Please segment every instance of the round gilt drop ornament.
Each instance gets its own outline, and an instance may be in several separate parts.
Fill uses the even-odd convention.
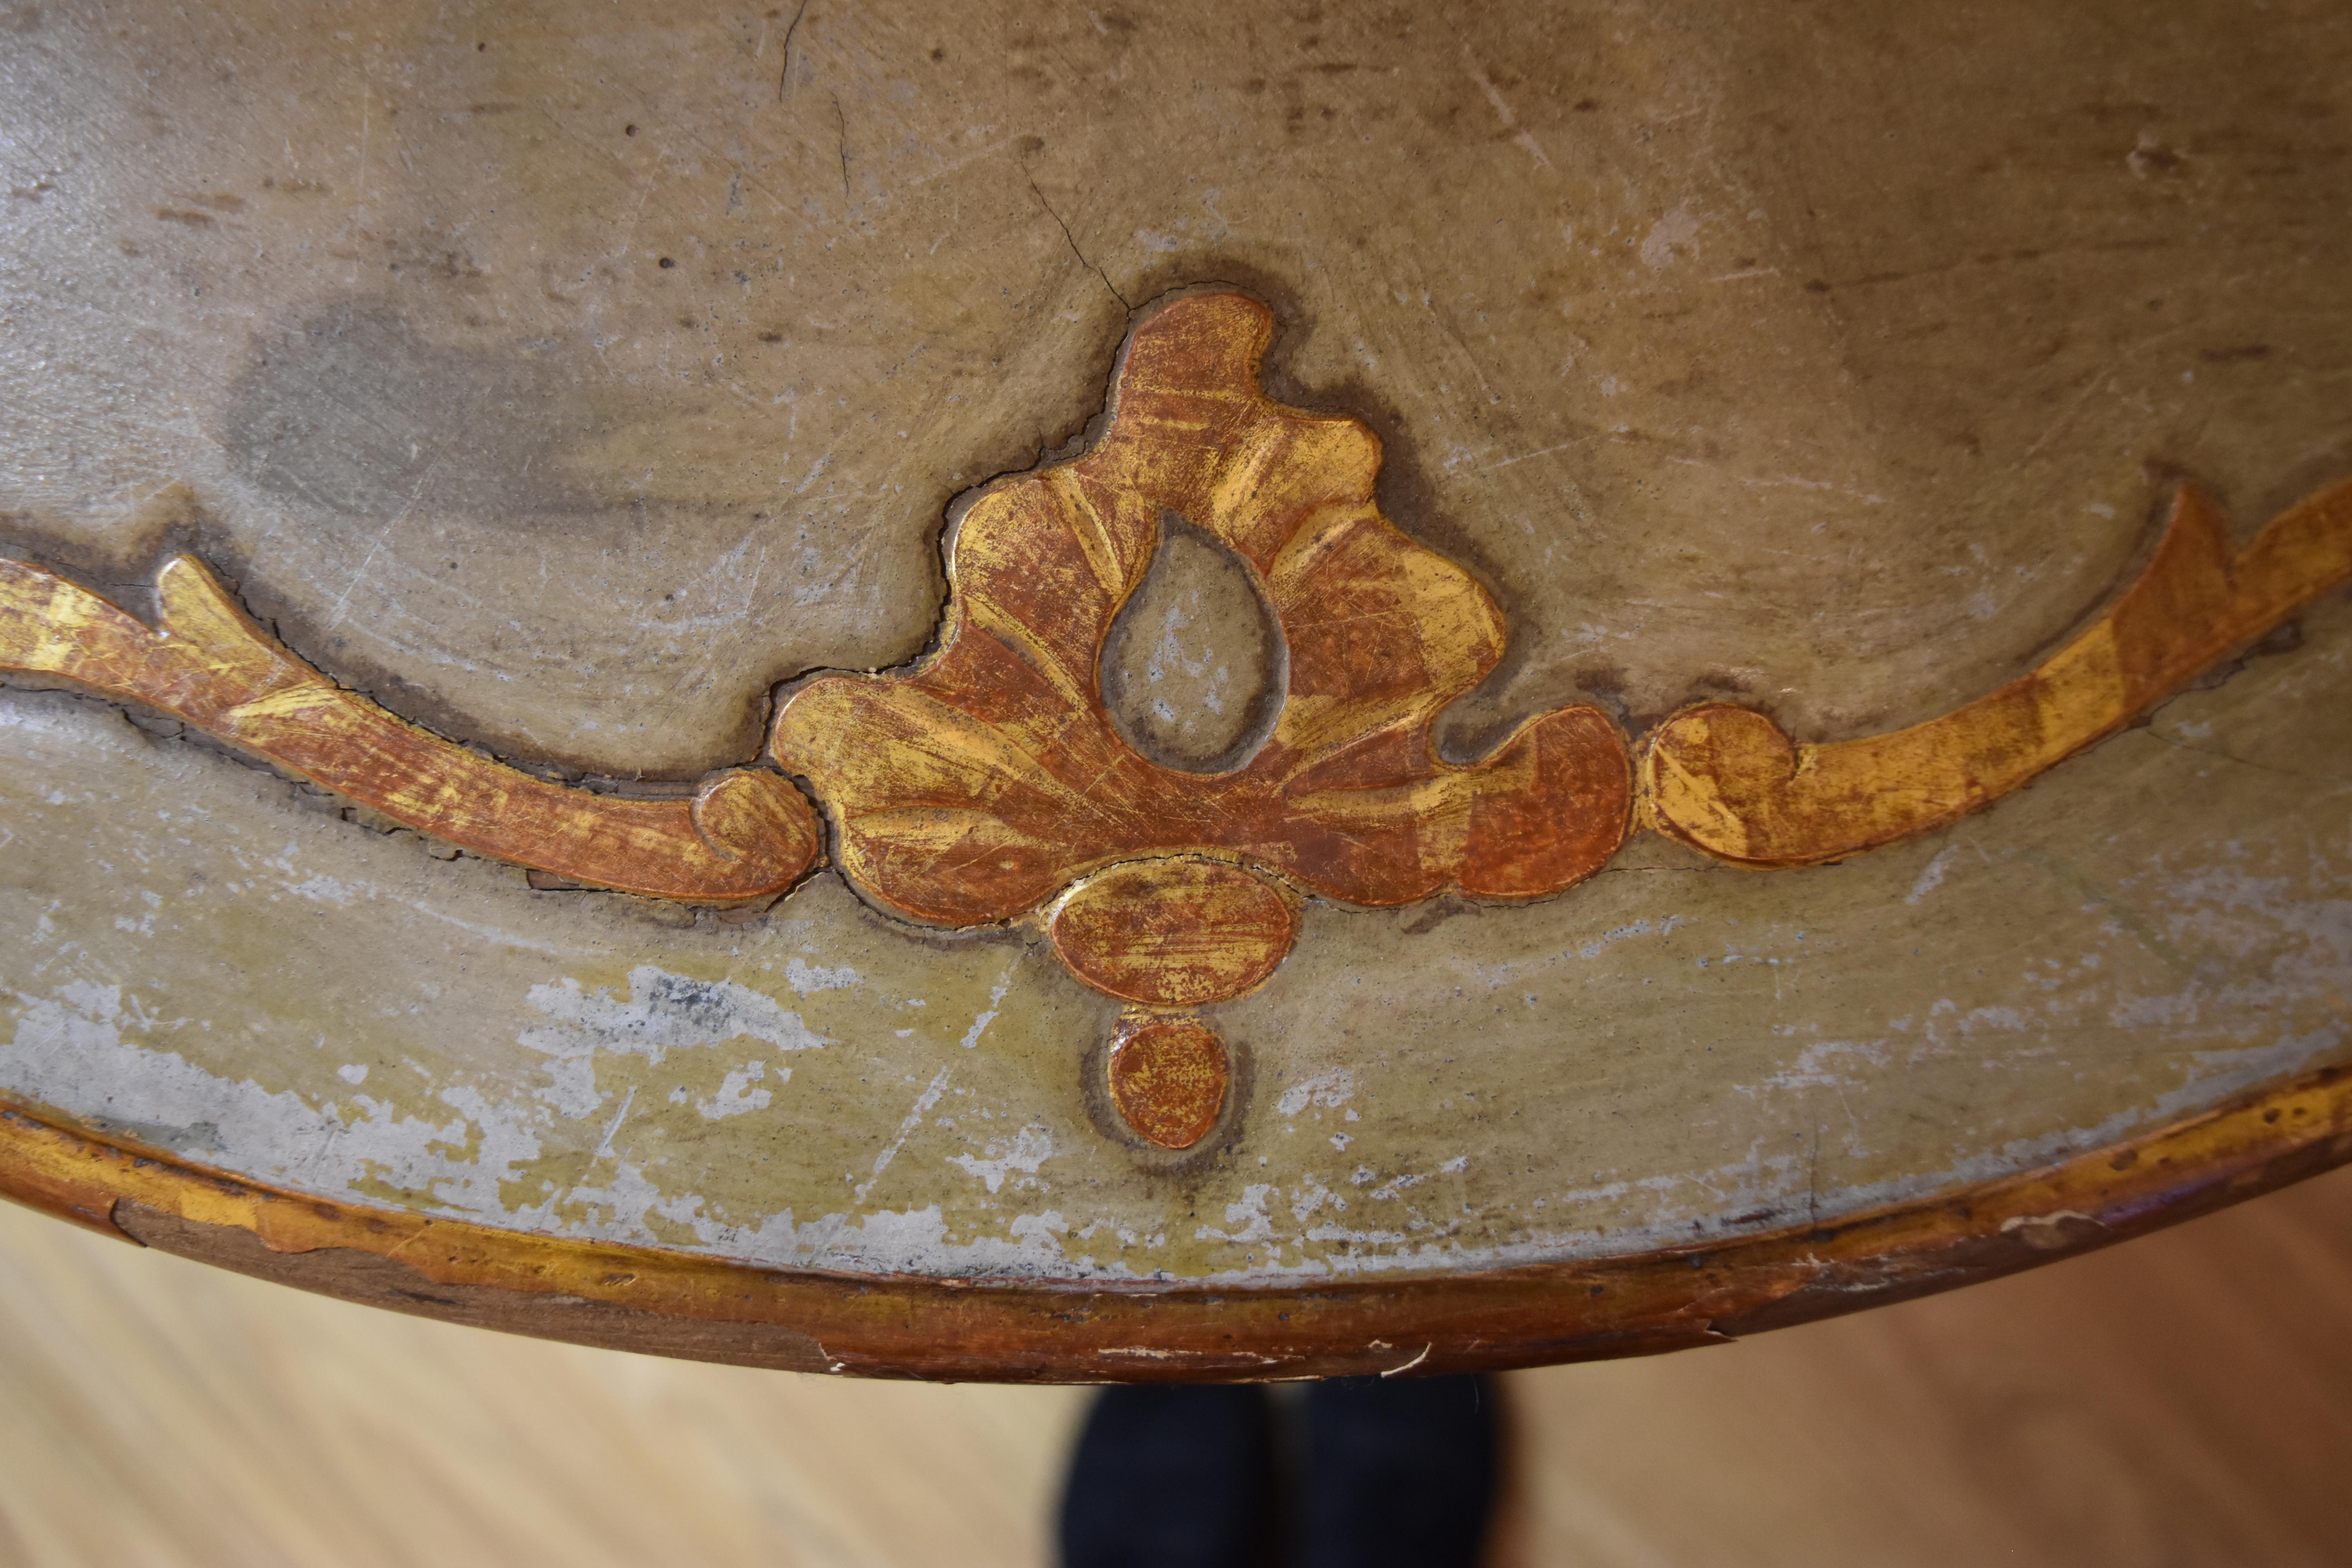
[[[1184,1010],[1233,999],[1266,982],[1288,954],[1298,934],[1296,901],[1284,889],[1245,869],[1206,858],[1183,858],[1116,865],[1076,882],[1055,907],[1046,927],[1055,952],[1074,976],[1098,992],[1141,1006],[1124,1020],[1110,1054],[1111,1101],[1130,1130],[1149,1143],[1170,1149],[1187,1149],[1206,1135],[1222,1109],[1230,1075],[1226,1047],[1216,1032],[1198,1018],[1158,1016],[1143,1009]]]
[[[1213,1032],[1193,1018],[1150,1018],[1130,1021],[1115,1039],[1109,1054],[1108,1070],[1111,1100],[1127,1124],[1143,1141],[1168,1150],[1185,1150],[1199,1142],[1214,1126],[1224,1103],[1230,1075],[1226,1047]]]

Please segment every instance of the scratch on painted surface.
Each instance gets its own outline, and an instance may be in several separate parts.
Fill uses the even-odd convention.
[[[628,1113],[637,1092],[636,1086],[632,1085],[624,1097],[622,1104],[606,1128],[595,1152],[595,1157],[600,1160],[612,1157],[614,1138]]]
[[[941,1068],[917,1098],[891,1140],[876,1157],[867,1181],[854,1189],[854,1201],[862,1204],[873,1187],[944,1093],[954,1070],[952,1065]]]
[[[1272,994],[1244,1013],[1264,1073],[1256,1116],[1295,1112],[1302,1137],[1274,1137],[1184,1196],[1197,1212],[1059,1173],[1096,1156],[1086,1122],[1039,1100],[1052,1016],[1016,991],[1004,949],[923,953],[955,977],[918,1014],[913,960],[842,938],[818,916],[824,883],[768,932],[645,932],[617,966],[605,929],[583,937],[540,907],[459,889],[400,840],[330,846],[331,830],[205,794],[201,757],[140,794],[138,768],[112,766],[105,787],[41,771],[69,740],[113,730],[57,699],[0,699],[6,832],[88,875],[0,891],[22,945],[0,952],[0,1088],[220,1168],[333,1197],[591,1238],[677,1247],[767,1265],[972,1278],[1178,1279],[1216,1284],[1501,1267],[1699,1243],[2004,1175],[2112,1141],[2352,1050],[2352,909],[2341,808],[2284,828],[2110,845],[2030,815],[1973,826],[1938,879],[1926,870],[1943,847],[1835,874],[1867,886],[1805,928],[1672,873],[1602,884],[1600,907],[1552,921],[1530,910],[1499,948],[1462,921],[1410,938],[1442,957],[1412,975],[1378,948],[1295,977],[1324,1011]],[[231,965],[268,940],[393,931],[446,961],[402,1013],[386,985],[331,987],[299,971],[277,991],[215,984],[188,964],[149,981],[167,938]],[[1591,1115],[1555,1146],[1575,1152],[1507,1187],[1493,1173],[1530,1163],[1493,1089],[1505,1070]],[[1689,1140],[1669,1165],[1606,1142],[1607,1121],[1671,1073]],[[1776,996],[1771,979],[1825,943],[1852,974],[1862,954],[1905,980],[1894,997]],[[915,1100],[949,1069],[911,1129],[865,1100],[852,1127],[791,1101],[818,1083],[848,1095],[873,1060]],[[1612,1001],[1672,968],[1682,994],[1756,1026],[1713,1033]],[[1955,952],[1864,938],[1926,880],[1922,901]],[[1514,1056],[1502,1005],[1580,1025],[1572,1051]],[[430,1021],[463,998],[499,1037],[437,1052]],[[1930,1154],[1886,1158],[1899,1117],[1948,1121]],[[841,1201],[889,1142],[905,1193],[865,1182],[878,1212]],[[2137,1075],[2126,1089],[2060,1100],[2086,1072]],[[1850,1115],[1876,1148],[1858,1167],[1835,1153]],[[110,800],[114,831],[93,841],[78,813]],[[201,841],[205,880],[163,879]],[[1323,1137],[1344,1124],[1358,1142],[1335,1160]],[[1693,952],[1710,955],[1702,994],[1685,973]],[[1016,1205],[1030,1178],[1052,1198]]]
[[[1010,990],[1013,975],[1025,952],[1014,958],[998,982],[992,989],[989,1006],[978,1014],[960,1043],[966,1049],[975,1048],[985,1031],[999,1015],[1003,999]]]

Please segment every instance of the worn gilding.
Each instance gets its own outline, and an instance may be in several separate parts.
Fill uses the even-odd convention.
[[[729,771],[682,798],[633,798],[554,785],[431,734],[325,679],[260,630],[196,560],[183,555],[165,562],[155,581],[163,624],[152,629],[90,592],[36,566],[0,558],[0,667],[54,677],[168,713],[406,825],[467,848],[594,886],[653,896],[719,901],[777,896],[808,869],[819,846],[808,804],[779,775],[754,770]]]
[[[1672,717],[1644,748],[1641,773],[1649,819],[1661,829],[1711,854],[1757,867],[1809,865],[1874,847],[1945,824],[1997,798],[2116,730],[2233,649],[2256,640],[2315,597],[2352,577],[2352,481],[2323,489],[2279,515],[2244,551],[2233,553],[2226,519],[2210,495],[2189,484],[2177,490],[2168,528],[2147,568],[2109,610],[2047,661],[2003,688],[1944,717],[1893,733],[1823,745],[1799,745],[1761,712],[1725,703],[1701,704]]]
[[[819,679],[795,693],[780,712],[771,745],[782,766],[809,778],[838,826],[842,868],[877,900],[910,918],[951,926],[1003,920],[1034,907],[1087,868],[1144,855],[1209,851],[1244,857],[1328,898],[1372,907],[1405,903],[1450,889],[1489,898],[1528,898],[1570,887],[1605,862],[1625,835],[1632,805],[1630,765],[1616,728],[1595,708],[1576,705],[1529,720],[1475,766],[1441,763],[1430,737],[1436,713],[1494,668],[1504,650],[1501,615],[1470,575],[1395,530],[1372,502],[1380,445],[1361,423],[1285,408],[1265,395],[1257,378],[1274,321],[1258,301],[1223,292],[1180,298],[1134,330],[1117,372],[1108,429],[1083,457],[994,486],[969,504],[952,535],[949,618],[938,653],[906,675]],[[1154,765],[1118,737],[1096,676],[1104,637],[1146,572],[1164,512],[1175,512],[1228,546],[1260,575],[1288,646],[1287,690],[1270,740],[1238,770],[1204,777]]]
[[[1230,865],[1197,858],[1171,858],[1116,866],[1079,880],[1055,907],[1048,928],[1055,952],[1076,977],[1110,996],[1163,1007],[1193,1006],[1239,996],[1264,981],[1278,967],[1297,938],[1297,917],[1291,900],[1261,878]]]
[[[1112,1041],[1106,1064],[1110,1099],[1129,1128],[1145,1142],[1170,1150],[1183,1150],[1198,1142],[1214,1126],[1226,1098],[1230,1071],[1226,1048],[1213,1033],[1194,1020],[1144,1017],[1129,1020]]]
[[[2327,1069],[2082,1157],[1925,1201],[1751,1235],[1727,1243],[1415,1282],[1297,1282],[1273,1290],[887,1280],[744,1268],[670,1250],[598,1244],[331,1203],[119,1149],[18,1111],[0,1111],[0,1192],[81,1225],[332,1294],[592,1343],[814,1372],[1052,1382],[1148,1381],[1449,1373],[1685,1349],[1901,1300],[2095,1248],[2248,1196],[2352,1157],[2352,1077]]]

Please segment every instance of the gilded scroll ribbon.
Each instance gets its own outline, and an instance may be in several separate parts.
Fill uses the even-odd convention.
[[[1118,363],[1103,433],[1083,454],[984,487],[962,510],[949,542],[950,603],[937,651],[904,670],[814,678],[778,710],[763,764],[720,773],[689,797],[630,797],[557,784],[432,734],[330,680],[264,632],[193,558],[173,558],[159,573],[157,626],[36,565],[0,560],[0,663],[157,709],[425,833],[574,882],[655,897],[722,902],[775,898],[817,862],[818,821],[786,772],[805,780],[833,824],[839,869],[875,906],[934,928],[1024,924],[1086,985],[1121,1005],[1101,1083],[1129,1132],[1160,1149],[1188,1149],[1229,1124],[1226,1047],[1201,1014],[1270,983],[1297,940],[1307,901],[1389,908],[1443,894],[1507,902],[1561,893],[1607,864],[1633,832],[1652,827],[1710,856],[1757,868],[1815,865],[1934,829],[1991,803],[2120,728],[2352,575],[2352,481],[2310,495],[2234,554],[2219,505],[2185,485],[2147,567],[2102,616],[2037,668],[1939,719],[1876,737],[1801,745],[1762,711],[1715,701],[1681,710],[1634,749],[1608,713],[1580,704],[1533,716],[1475,763],[1447,763],[1432,742],[1437,715],[1496,668],[1506,643],[1502,614],[1471,575],[1391,525],[1374,502],[1381,445],[1362,423],[1278,405],[1260,381],[1273,313],[1237,293],[1182,294],[1139,320]],[[1206,774],[1162,766],[1132,746],[1114,723],[1098,679],[1107,637],[1145,577],[1170,514],[1207,533],[1244,565],[1276,616],[1288,654],[1277,716],[1253,754]]]
[[[777,897],[809,868],[819,847],[813,812],[789,781],[769,771],[734,770],[707,783],[690,798],[635,798],[596,793],[541,780],[412,725],[320,675],[264,632],[194,557],[170,559],[156,578],[162,624],[152,628],[91,592],[26,563],[0,559],[0,667],[44,675],[160,710],[409,826],[464,848],[595,887],[656,897],[720,902]]]

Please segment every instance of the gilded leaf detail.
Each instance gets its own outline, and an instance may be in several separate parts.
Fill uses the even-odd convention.
[[[1234,294],[1181,298],[1136,328],[1116,374],[1108,428],[1085,455],[992,486],[966,510],[950,545],[950,603],[940,649],[910,673],[814,680],[779,713],[772,750],[786,769],[808,777],[835,819],[842,868],[881,902],[915,919],[952,926],[1002,921],[1036,906],[1083,873],[1115,861],[1187,853],[1234,859],[1345,903],[1386,907],[1449,890],[1503,900],[1564,889],[1606,862],[1628,832],[1633,792],[1627,751],[1612,722],[1591,707],[1570,707],[1529,721],[1478,764],[1455,768],[1434,755],[1430,728],[1440,710],[1491,671],[1505,643],[1500,612],[1469,575],[1391,527],[1373,503],[1379,442],[1360,422],[1283,407],[1262,392],[1257,371],[1273,327],[1265,307]],[[1102,640],[1145,572],[1167,512],[1213,534],[1257,573],[1289,647],[1287,686],[1270,739],[1234,771],[1203,776],[1154,765],[1118,737],[1097,683]]]

